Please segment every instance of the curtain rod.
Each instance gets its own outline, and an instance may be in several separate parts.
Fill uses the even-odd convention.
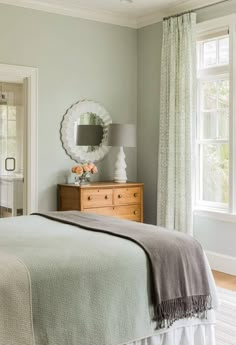
[[[172,18],[181,16],[188,13],[194,12],[199,10],[204,9],[220,4],[227,2],[233,1],[231,0],[222,0],[208,5],[207,5],[197,8],[187,11],[173,15],[168,16],[163,18],[163,20],[166,20]]]

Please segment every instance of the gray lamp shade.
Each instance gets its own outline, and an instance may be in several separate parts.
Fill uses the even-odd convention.
[[[103,136],[103,127],[100,125],[78,125],[77,127],[76,140],[76,145],[81,146],[98,146],[101,144]]]
[[[108,146],[117,146],[122,147],[120,146],[129,147],[135,147],[136,145],[136,126],[133,124],[110,124],[108,128]]]

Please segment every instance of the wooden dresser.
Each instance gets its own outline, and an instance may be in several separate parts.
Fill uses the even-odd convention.
[[[87,185],[80,186],[73,184],[58,184],[58,211],[77,210],[90,213],[112,216],[135,221],[143,222],[143,183],[133,183],[129,182],[125,183],[101,182],[94,182]]]

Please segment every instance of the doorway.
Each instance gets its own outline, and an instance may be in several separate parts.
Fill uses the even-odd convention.
[[[24,89],[22,83],[15,83],[1,82],[0,80],[0,217],[18,216],[24,214],[24,205],[25,207],[23,187],[24,183],[24,151],[25,144],[24,140],[25,114],[24,97],[23,93]]]
[[[0,65],[0,218],[25,215],[37,211],[38,202],[37,187],[37,69],[19,66],[5,65]]]

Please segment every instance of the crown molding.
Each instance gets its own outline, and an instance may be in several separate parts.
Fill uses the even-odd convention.
[[[180,4],[175,6],[170,9],[166,8],[162,8],[157,11],[155,11],[150,14],[138,17],[132,16],[126,16],[122,13],[116,13],[111,11],[99,10],[92,9],[78,6],[69,6],[66,0],[62,4],[51,3],[50,0],[46,3],[42,1],[28,0],[0,0],[0,3],[10,5],[38,10],[53,13],[90,20],[111,24],[138,29],[162,21],[164,17],[195,9],[202,8],[200,7],[215,4],[221,2],[221,0],[183,0]]]
[[[171,11],[167,11],[169,12],[168,14],[170,15],[180,13],[187,11],[192,11],[190,10],[196,9],[194,10],[200,9],[203,7],[212,5],[216,5],[221,2],[223,1],[221,0],[184,0],[186,1],[182,1],[179,5],[174,6],[174,7]]]
[[[35,2],[34,0],[0,0],[0,4],[4,4],[27,8],[37,10],[58,14],[63,15],[85,19],[95,21],[117,25],[122,26],[133,28],[137,29],[137,21],[135,17],[126,16],[120,13],[116,13],[109,11],[91,9],[83,7],[75,6],[68,6],[68,4],[65,0],[65,4],[53,4],[49,1],[47,3],[40,1]]]
[[[167,12],[165,11],[159,11],[148,15],[139,17],[137,19],[137,24],[136,28],[138,29],[143,27],[157,23],[162,21],[163,19],[167,14]]]
[[[146,16],[142,16],[138,18],[137,19],[137,28],[141,28],[162,21],[164,17],[166,17],[180,13],[190,11],[194,9],[200,9],[201,7],[215,4],[216,5],[222,1],[220,0],[185,0],[180,3],[180,4],[175,6],[170,9],[164,8],[162,10],[153,12],[152,14]]]

